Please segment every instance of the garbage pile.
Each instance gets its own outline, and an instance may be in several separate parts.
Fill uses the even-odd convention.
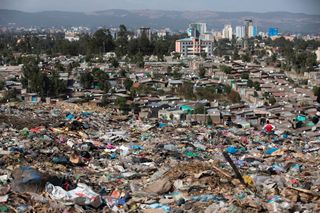
[[[320,212],[320,174],[319,170],[320,138],[316,136],[311,138],[291,132],[281,132],[271,135],[266,135],[256,130],[222,126],[211,127],[195,126],[178,123],[150,123],[146,124],[129,116],[121,116],[105,110],[91,110],[87,107],[86,111],[76,110],[63,106],[10,106],[2,105],[0,109],[0,212],[156,212],[203,212],[207,213],[216,212]]]

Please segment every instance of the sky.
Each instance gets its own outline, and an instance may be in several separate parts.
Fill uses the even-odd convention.
[[[0,0],[0,9],[12,9],[31,12],[51,10],[68,11],[75,11],[86,12],[99,11],[109,9],[149,9],[172,10],[206,10],[230,12],[241,12],[245,11],[252,12],[269,12],[278,11],[295,12],[320,15],[320,0]]]

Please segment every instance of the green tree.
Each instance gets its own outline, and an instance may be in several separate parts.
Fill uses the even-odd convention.
[[[115,105],[118,106],[121,111],[128,111],[130,109],[128,105],[126,103],[126,99],[123,97],[118,97],[115,101]]]
[[[83,72],[85,73],[81,73],[80,78],[80,83],[83,88],[87,89],[91,89],[94,82],[94,78],[90,72]]]
[[[205,114],[205,106],[202,104],[196,104],[196,105],[193,112],[195,114]]]
[[[110,89],[109,77],[107,73],[98,68],[93,68],[92,72],[93,82],[97,83],[98,87],[102,90],[106,92],[108,92]]]
[[[1,80],[0,81],[0,90],[3,90],[5,86],[5,82]]]
[[[254,87],[256,91],[260,91],[261,89],[260,83],[256,81],[253,83],[253,87]]]
[[[270,96],[269,98],[269,102],[272,106],[273,105],[276,103],[276,100],[274,96]]]
[[[117,34],[116,44],[116,48],[115,51],[118,57],[121,57],[127,54],[128,52],[128,33],[127,29],[125,25],[120,25],[119,28],[119,32]]]
[[[242,73],[241,75],[241,79],[249,79],[249,74],[247,73]]]
[[[115,45],[111,34],[109,30],[110,29],[98,29],[93,35],[93,37],[91,43],[95,53],[103,53],[112,51],[115,49]]]
[[[118,68],[119,67],[119,63],[117,59],[113,57],[112,57],[108,59],[108,63],[110,63],[113,68]]]
[[[130,91],[131,88],[133,84],[133,82],[130,78],[126,78],[124,82],[124,86],[128,92],[129,91]]]
[[[200,66],[198,72],[198,74],[200,78],[204,78],[206,73],[206,68],[202,66]]]
[[[249,54],[247,53],[241,56],[241,60],[244,62],[250,62],[251,60],[251,58]]]
[[[231,67],[224,65],[220,65],[220,70],[223,72],[227,74],[231,74],[232,70],[233,70],[232,67]]]

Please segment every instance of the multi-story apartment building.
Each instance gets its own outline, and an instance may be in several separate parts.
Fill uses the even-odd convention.
[[[225,25],[223,30],[222,33],[222,37],[226,39],[232,40],[233,33],[232,28],[232,26],[230,25]]]
[[[236,38],[245,38],[245,26],[237,26],[236,29]]]
[[[213,43],[212,41],[204,40],[198,38],[190,37],[191,38],[187,38],[181,39],[176,41],[176,52],[182,54],[180,55],[184,57],[195,56],[199,56],[203,54],[206,54],[207,58],[208,57],[212,56],[213,50]]]

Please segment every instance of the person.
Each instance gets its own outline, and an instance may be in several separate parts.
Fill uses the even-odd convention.
[[[231,118],[231,116],[228,116],[227,121],[226,119],[225,125],[229,127],[233,124]]]
[[[311,119],[315,126],[316,125],[319,123],[320,117],[320,112],[317,112],[315,116],[313,117],[311,118],[313,119]]]
[[[274,131],[275,127],[274,126],[270,124],[269,120],[268,119],[264,127],[263,128],[264,132],[268,134],[272,133]]]

